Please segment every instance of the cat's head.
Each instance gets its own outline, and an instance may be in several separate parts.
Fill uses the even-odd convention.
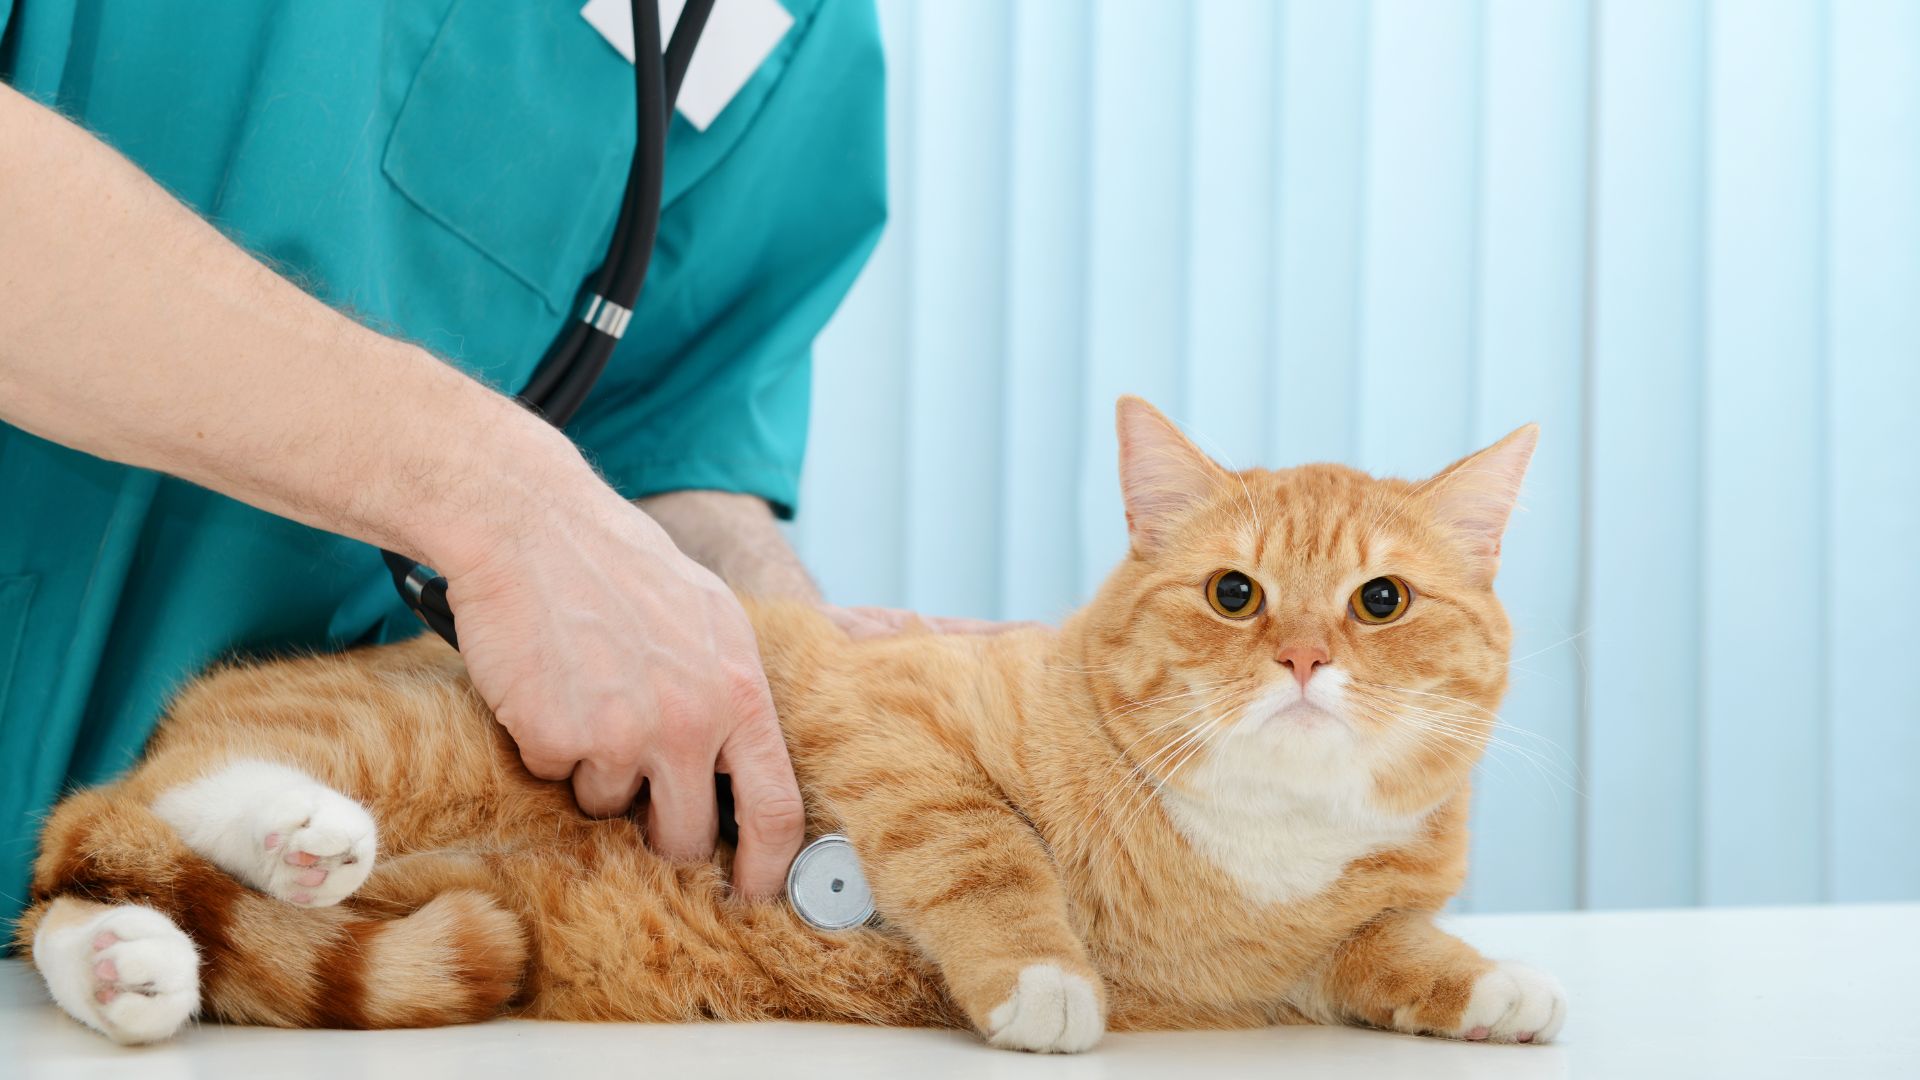
[[[1178,793],[1205,784],[1240,786],[1250,799],[1263,793],[1354,800],[1397,814],[1424,811],[1461,787],[1482,750],[1507,681],[1510,627],[1492,588],[1504,530],[1538,436],[1531,424],[1420,482],[1376,478],[1337,464],[1233,472],[1214,462],[1146,401],[1123,397],[1118,410],[1121,478],[1132,550],[1087,610],[1086,666],[1109,733],[1140,772]]]

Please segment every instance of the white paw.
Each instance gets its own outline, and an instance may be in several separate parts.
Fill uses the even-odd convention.
[[[250,886],[292,903],[312,907],[333,906],[354,892],[366,880],[375,862],[377,829],[372,818],[360,804],[296,770],[270,763],[246,761],[229,765],[220,772],[167,791],[155,801],[154,811],[171,824],[189,846]]]
[[[254,819],[253,832],[260,837],[263,891],[302,906],[331,906],[351,895],[366,879],[374,866],[376,829],[370,814],[356,802],[328,788],[316,784],[306,790],[286,793],[263,808]]]
[[[1529,967],[1511,962],[1501,962],[1477,980],[1457,1031],[1448,1033],[1454,1037],[1476,1041],[1546,1043],[1560,1031],[1567,1012],[1566,993],[1552,976]]]
[[[122,1044],[148,1043],[169,1037],[188,1021],[199,1008],[198,958],[191,940],[165,916],[147,907],[123,904],[76,925],[37,934],[32,956],[57,1004],[76,1019]]]
[[[994,1009],[989,1018],[989,1042],[994,1046],[1035,1052],[1076,1053],[1093,1048],[1104,1032],[1104,1019],[1097,990],[1085,977],[1067,972],[1056,964],[1040,963],[1022,969],[1011,997]]]

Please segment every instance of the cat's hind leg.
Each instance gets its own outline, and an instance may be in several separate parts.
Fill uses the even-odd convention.
[[[374,867],[377,827],[368,812],[358,803],[297,769],[260,760],[233,760],[160,793],[153,802],[153,813],[174,828],[186,845],[244,883],[299,906],[320,907],[335,905],[359,888]]]
[[[162,913],[137,904],[101,904],[70,897],[58,897],[35,914],[38,923],[32,938],[32,957],[57,1005],[77,1020],[122,1044],[149,1043],[170,1037],[193,1017],[200,1005],[199,956],[189,936]]]
[[[499,900],[472,859],[416,856],[393,860],[395,873],[370,885],[368,891],[393,894],[389,903],[362,910],[359,903],[304,908],[252,889],[190,847],[152,808],[152,800],[122,784],[75,793],[57,806],[47,821],[33,879],[34,906],[15,930],[15,945],[49,961],[48,980],[63,979],[64,1004],[101,988],[80,979],[95,968],[80,964],[99,933],[63,936],[67,950],[37,948],[36,941],[55,943],[45,919],[71,899],[113,904],[116,911],[150,909],[192,938],[187,956],[197,950],[199,999],[206,1016],[237,1022],[283,1026],[360,1028],[422,1026],[483,1020],[496,1014],[515,995],[527,971],[530,950],[520,922]],[[116,960],[113,977],[124,988],[140,971]]]

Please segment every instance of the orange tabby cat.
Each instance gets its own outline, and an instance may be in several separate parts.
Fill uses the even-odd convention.
[[[731,899],[721,864],[673,865],[649,854],[633,821],[581,818],[564,785],[532,779],[466,679],[458,655],[430,636],[393,647],[216,670],[187,688],[130,777],[68,798],[47,822],[30,909],[16,935],[67,1012],[122,1042],[165,1038],[198,1011],[229,1021],[295,1026],[383,1027],[453,1023],[506,1014],[576,1020],[808,1019],[973,1027],[995,1045],[1035,1051],[1084,1051],[1107,1030],[1346,1022],[1456,1038],[1543,1042],[1560,1028],[1565,998],[1549,976],[1482,956],[1432,923],[1465,874],[1469,780],[1505,688],[1510,629],[1491,588],[1506,521],[1537,437],[1530,426],[1417,485],[1330,465],[1231,473],[1214,464],[1144,401],[1120,402],[1121,472],[1133,549],[1093,601],[1058,630],[850,641],[821,615],[793,604],[753,608],[766,668],[816,832],[848,833],[870,877],[881,923],[841,934],[812,931],[783,903]]]

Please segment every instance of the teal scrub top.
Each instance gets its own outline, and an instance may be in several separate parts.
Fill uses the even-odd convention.
[[[343,313],[426,347],[503,391],[520,388],[561,326],[610,239],[633,146],[632,67],[579,15],[580,0],[171,0],[0,0],[0,79],[90,129],[248,250]],[[669,137],[662,221],[646,288],[617,355],[569,432],[624,496],[715,488],[761,495],[785,515],[793,508],[809,410],[810,344],[854,279],[885,221],[883,67],[872,5],[841,0],[782,0],[795,18],[785,37],[704,133],[676,115]],[[417,634],[371,547],[275,517],[175,479],[94,459],[0,424],[0,916],[11,920],[24,903],[38,819],[64,790],[112,777],[132,763],[171,694],[186,678],[222,656],[339,647]]]

